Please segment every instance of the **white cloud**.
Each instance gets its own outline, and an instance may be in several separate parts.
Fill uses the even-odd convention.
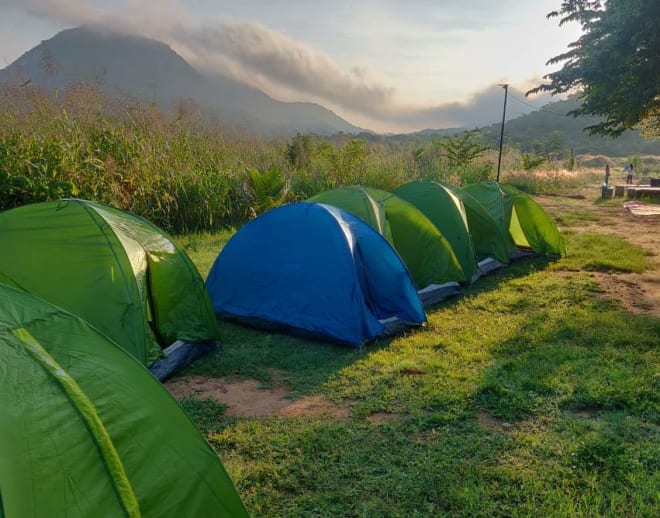
[[[469,126],[497,120],[501,109],[501,89],[491,86],[496,75],[509,76],[503,80],[523,83],[521,73],[515,66],[518,41],[496,37],[495,28],[511,22],[507,18],[523,0],[464,0],[460,3],[446,0],[412,0],[403,7],[396,0],[354,2],[347,0],[335,0],[332,5],[295,0],[285,2],[258,0],[228,5],[225,16],[195,14],[182,2],[175,0],[156,2],[125,0],[111,9],[83,0],[0,0],[0,6],[6,5],[17,11],[67,26],[89,24],[131,32],[165,42],[197,68],[207,72],[229,76],[256,87],[279,99],[318,102],[351,121],[378,129],[418,129],[424,127]],[[321,17],[333,25],[332,55],[290,34],[310,34],[316,25],[305,26],[304,20]],[[258,14],[260,9],[269,11],[273,20],[283,23],[285,17],[276,10],[293,12],[297,23],[288,26],[286,33],[263,24],[238,18],[241,13]],[[477,92],[463,102],[440,103],[429,99],[443,97],[439,87],[463,99],[469,91]],[[215,6],[215,2],[197,0],[200,11]],[[487,32],[493,43],[485,46],[476,37]],[[363,53],[350,54],[353,40]],[[469,54],[456,53],[457,48],[469,49]],[[500,64],[496,58],[502,52],[504,56]],[[538,57],[542,64],[549,56]],[[430,93],[436,84],[437,96]],[[481,57],[484,64],[473,62]]]

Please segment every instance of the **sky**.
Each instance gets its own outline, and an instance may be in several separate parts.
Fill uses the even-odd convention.
[[[191,64],[205,73],[227,75],[257,87],[278,100],[318,102],[357,126],[383,132],[402,132],[422,129],[476,125],[501,118],[504,94],[500,84],[510,84],[507,119],[552,100],[547,96],[525,97],[523,93],[543,80],[542,76],[558,68],[545,66],[548,59],[565,51],[568,44],[580,37],[579,26],[568,24],[559,28],[557,18],[545,19],[548,13],[559,8],[561,0],[177,0],[0,0],[0,68],[8,65],[25,52],[63,29],[83,24],[98,24],[136,33],[165,42]]]

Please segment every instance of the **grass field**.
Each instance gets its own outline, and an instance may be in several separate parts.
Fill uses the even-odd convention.
[[[568,255],[558,261],[524,260],[480,280],[462,295],[430,309],[426,327],[357,350],[265,333],[220,321],[223,349],[196,363],[168,385],[222,458],[251,514],[256,517],[575,516],[657,516],[660,505],[660,284],[660,228],[657,220],[637,220],[621,208],[621,200],[601,200],[598,196],[605,156],[591,169],[569,171],[551,160],[538,170],[524,171],[521,150],[505,145],[502,180],[538,196],[566,236]],[[475,134],[380,142],[340,135],[329,139],[302,134],[287,140],[240,137],[185,115],[168,117],[154,106],[143,107],[104,97],[97,89],[81,86],[61,95],[22,87],[0,92],[0,210],[61,197],[79,197],[129,210],[172,232],[185,232],[178,239],[204,276],[237,226],[269,208],[339,186],[359,184],[390,190],[410,180],[435,180],[461,185],[494,178],[497,151],[482,145]],[[658,175],[657,159],[640,161],[639,178]],[[590,183],[585,197],[573,195]]]
[[[550,211],[566,235],[568,256],[556,261],[528,259],[481,279],[463,294],[429,310],[427,327],[356,350],[279,335],[272,335],[221,321],[222,350],[189,368],[174,384],[192,380],[220,386],[217,398],[195,391],[177,395],[219,454],[253,516],[586,516],[657,516],[660,502],[660,324],[653,307],[635,311],[600,286],[598,276],[658,276],[658,250],[605,231],[605,223],[628,217],[616,202],[600,203],[593,188],[590,199],[551,203]],[[256,417],[223,402],[222,391],[250,380],[259,387],[253,393],[253,403],[274,396],[280,401],[279,408]],[[230,233],[185,236],[180,239],[204,275]]]

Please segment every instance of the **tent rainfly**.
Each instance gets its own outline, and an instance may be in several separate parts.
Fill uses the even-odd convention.
[[[427,217],[412,204],[391,193],[377,189],[365,187],[351,187],[320,193],[309,200],[335,206],[348,211],[355,210],[361,206],[355,203],[348,204],[346,200],[349,194],[355,196],[367,196],[381,204],[385,211],[386,220],[391,234],[391,241],[410,272],[425,304],[432,304],[450,295],[460,291],[459,283],[468,280],[449,242]],[[355,212],[354,215],[368,222],[371,220],[365,212]]]
[[[0,213],[0,274],[12,283],[83,318],[123,347],[146,366],[162,356],[162,350],[174,343],[174,353],[159,360],[154,366],[154,373],[162,379],[182,364],[212,349],[217,338],[217,322],[202,279],[193,263],[168,235],[144,219],[125,211],[79,199],[67,199],[62,201],[31,204]]]
[[[20,289],[0,283],[0,518],[92,517],[196,518],[201,516],[246,517],[247,513],[231,480],[218,457],[192,422],[166,390],[134,357],[80,318]]]
[[[270,210],[242,227],[223,248],[210,271],[206,285],[217,315],[273,330],[284,331],[347,344],[356,347],[407,325],[418,326],[426,321],[422,305],[410,276],[400,258],[384,238],[363,221],[340,209],[317,203],[295,203]]]
[[[467,186],[463,189],[476,198],[492,216],[503,231],[507,231],[519,253],[532,253],[550,255],[563,255],[565,251],[563,241],[555,223],[539,204],[533,200],[530,196],[511,186],[494,182],[485,182]],[[515,251],[512,256],[518,255]]]
[[[424,182],[420,181],[406,184],[396,189],[393,193],[412,204],[423,213],[448,240],[467,278],[473,282],[478,278],[480,274],[469,229],[466,212],[462,200],[445,186],[436,182]]]
[[[382,203],[376,200],[363,188],[359,186],[348,186],[325,191],[310,198],[308,202],[325,203],[340,208],[353,215],[358,217],[367,223],[376,230],[392,244],[393,240],[389,222],[387,219],[385,208]]]
[[[508,233],[501,229],[497,222],[476,198],[461,188],[448,184],[441,184],[460,199],[464,206],[476,258],[481,269],[491,263],[498,263],[489,268],[504,266],[509,263],[511,253],[516,249]]]

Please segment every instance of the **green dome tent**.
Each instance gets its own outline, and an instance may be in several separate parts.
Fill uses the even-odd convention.
[[[153,376],[129,354],[81,319],[43,300],[16,288],[0,284],[0,514],[3,518],[100,517],[190,518],[202,516],[239,517],[247,516],[240,498],[218,457],[176,402]]]
[[[381,234],[391,244],[393,244],[393,240],[388,220],[387,220],[384,206],[367,193],[366,190],[358,186],[348,186],[340,188],[329,190],[312,197],[307,201],[311,202],[324,203],[340,208],[358,217],[367,223]]]
[[[477,261],[481,262],[488,259],[493,259],[504,265],[509,263],[509,257],[515,246],[508,233],[502,230],[495,220],[476,198],[466,191],[455,186],[447,184],[442,184],[462,201],[465,211]]]
[[[368,223],[373,220],[365,203],[356,202],[368,196],[370,200],[374,200],[384,208],[386,220],[391,233],[391,241],[410,272],[418,289],[422,289],[430,285],[466,281],[467,279],[449,242],[425,215],[410,203],[389,192],[367,187],[349,187],[323,192],[307,200],[335,206],[353,214]]]
[[[165,233],[149,222],[128,212],[82,200],[71,199],[28,205],[0,213],[0,273],[14,284],[84,318],[146,365],[161,355],[161,350],[176,341],[204,344],[217,339],[217,322],[202,279],[189,257]]]
[[[503,229],[507,229],[516,247],[523,250],[530,250],[538,254],[559,255],[564,253],[564,248],[561,236],[555,224],[543,209],[529,196],[516,188],[494,182],[485,182],[466,186],[464,189],[475,197],[486,209]]]
[[[440,284],[450,282],[463,282],[469,280],[462,268],[448,240],[423,213],[410,203],[391,193],[373,188],[366,188],[366,192],[383,204],[391,229],[394,245],[409,269],[418,287],[423,288],[432,284]]]
[[[406,184],[396,189],[393,193],[412,204],[424,214],[448,240],[467,278],[473,280],[479,275],[474,249],[468,225],[467,217],[463,203],[451,190],[436,182],[424,182],[420,181]]]

